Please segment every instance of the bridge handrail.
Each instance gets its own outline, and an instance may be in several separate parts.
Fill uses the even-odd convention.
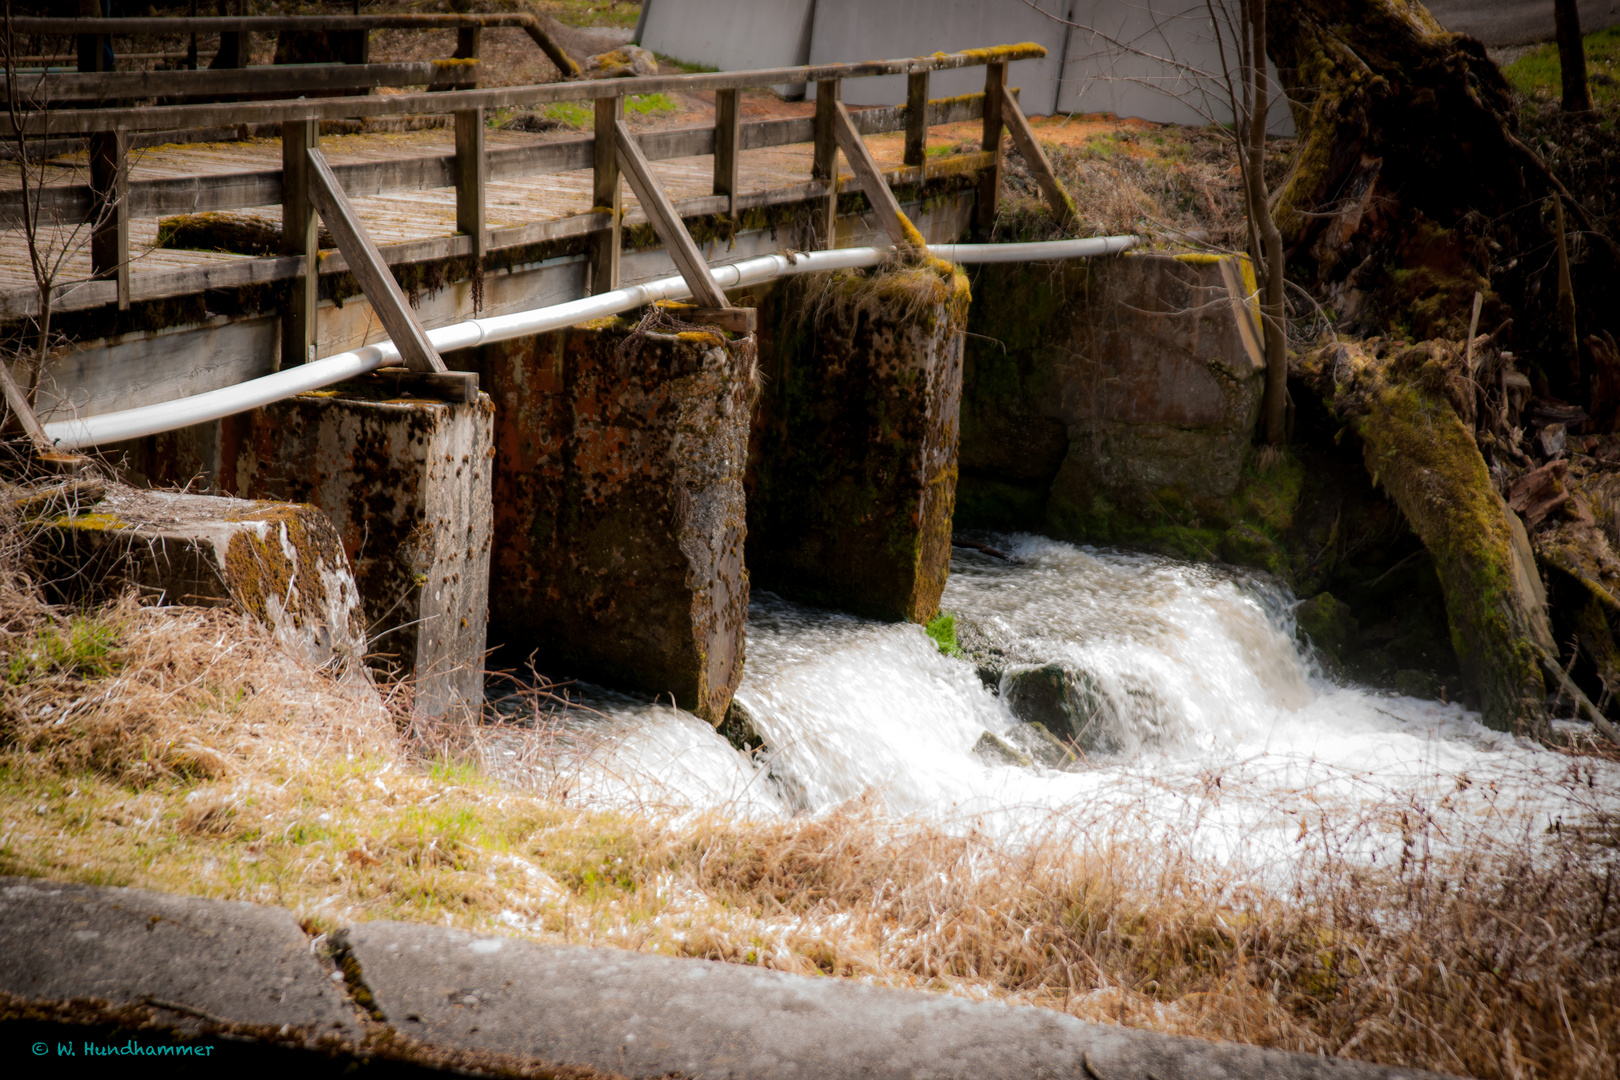
[[[996,65],[1045,56],[1045,48],[1035,43],[1024,43],[945,54],[888,60],[786,67],[736,72],[682,74],[565,82],[490,89],[445,91],[401,95],[127,108],[32,111],[21,116],[23,134],[36,136],[199,127],[221,124],[281,123],[420,113],[441,113],[603,99],[673,91],[724,90],[902,74],[910,76],[945,70]],[[7,127],[16,130],[15,122],[8,118]]]

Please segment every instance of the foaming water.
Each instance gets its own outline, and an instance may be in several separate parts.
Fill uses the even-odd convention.
[[[590,697],[606,717],[568,722],[591,749],[574,759],[576,799],[602,804],[719,810],[750,817],[823,812],[864,796],[887,813],[1006,836],[1063,834],[1089,844],[1148,840],[1257,871],[1299,863],[1302,853],[1376,863],[1412,855],[1414,843],[1461,847],[1485,838],[1523,841],[1558,821],[1571,824],[1620,809],[1620,770],[1600,761],[1570,759],[1486,728],[1461,707],[1332,684],[1295,645],[1288,594],[1260,579],[1152,556],[1089,549],[1030,536],[996,538],[1013,562],[958,550],[943,604],[1031,662],[1058,661],[1083,675],[1096,706],[1102,751],[1064,770],[994,764],[973,752],[984,732],[1005,733],[1018,721],[967,661],[943,656],[918,626],[875,623],[758,594],[750,612],[745,675],[737,695],[767,745],[759,759],[737,753],[706,725],[673,709],[606,695]]]

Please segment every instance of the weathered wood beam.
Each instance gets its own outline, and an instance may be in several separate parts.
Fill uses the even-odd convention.
[[[316,350],[319,273],[318,222],[315,207],[311,200],[312,189],[310,152],[316,149],[319,137],[318,122],[303,121],[283,125],[282,134],[283,171],[287,181],[283,189],[281,251],[286,255],[298,255],[302,265],[299,277],[293,282],[288,303],[281,320],[281,368],[295,367],[312,361]]]
[[[25,434],[38,450],[49,450],[52,445],[27,398],[11,373],[10,366],[4,359],[0,359],[0,389],[11,414],[16,417]]]
[[[837,146],[837,108],[841,94],[841,83],[837,80],[818,81],[814,121],[814,137],[812,177],[826,184],[827,192],[823,199],[812,208],[811,223],[816,241],[824,250],[836,246],[836,216],[838,181],[836,164]]]
[[[278,204],[283,200],[280,170],[261,170],[130,182],[129,201],[131,218],[240,209]],[[454,155],[438,155],[331,166],[350,198],[455,186],[456,170]],[[592,168],[594,136],[524,146],[485,150],[488,182]],[[710,155],[715,151],[715,130],[706,127],[636,134],[644,156],[651,161]],[[757,122],[740,125],[739,148],[745,150],[812,142],[815,131],[812,117]],[[47,187],[42,197],[42,209],[49,219],[67,223],[87,220],[91,190],[86,184]],[[983,94],[928,102],[927,121],[929,126],[971,121],[983,116]],[[900,130],[908,124],[906,106],[857,110],[850,117],[863,136]],[[21,228],[24,194],[19,191],[0,191],[0,228]]]
[[[985,100],[982,130],[982,150],[994,154],[994,164],[982,173],[979,181],[975,223],[980,230],[988,230],[994,223],[997,214],[1002,166],[1001,140],[1004,123],[1003,107],[1007,69],[1005,62],[986,65]]]
[[[487,252],[486,199],[487,163],[484,141],[485,126],[483,109],[474,109],[455,114],[455,130],[456,152],[455,156],[457,221],[457,230],[472,238],[473,255],[481,260]]]
[[[929,106],[928,94],[930,79],[929,72],[917,72],[908,76],[907,102],[905,108],[905,136],[904,162],[909,165],[920,167],[925,165]]]
[[[599,99],[631,94],[672,93],[809,82],[986,66],[1001,66],[1004,80],[1006,62],[1044,57],[1043,47],[1028,44],[954,54],[890,60],[766,69],[744,72],[638,77],[432,93],[329,99],[314,98],[219,105],[181,105],[157,107],[69,110],[29,113],[23,119],[24,132],[30,135],[80,133],[126,127],[132,130],[179,129],[230,124],[280,123],[289,120],[350,118],[409,113],[451,112],[480,107],[491,109]]]
[[[740,124],[739,92],[735,89],[716,90],[713,156],[714,179],[713,190],[716,195],[727,196],[732,201],[727,213],[736,216],[735,199],[740,192],[739,172]],[[643,154],[647,150],[643,143]]]
[[[1078,225],[1078,215],[1072,201],[1056,175],[1028,120],[1022,112],[1016,99],[1006,86],[1001,86],[1002,115],[1007,129],[1057,218],[1066,228]]]
[[[30,101],[45,104],[66,101],[159,98],[273,93],[280,97],[312,92],[415,85],[456,87],[470,82],[466,65],[446,65],[432,61],[354,65],[279,65],[232,69],[116,72],[19,76],[16,87],[26,107]],[[0,94],[7,93],[8,81],[0,76]]]
[[[724,309],[730,306],[676,208],[658,182],[631,133],[620,118],[615,124],[617,157],[626,179],[690,290],[693,298],[702,308]]]
[[[310,196],[371,305],[408,367],[412,371],[443,372],[448,370],[409,307],[401,290],[381,254],[361,225],[352,207],[320,151],[312,147],[307,152],[310,168]]]
[[[897,246],[913,246],[900,207],[870,151],[855,128],[848,111],[841,101],[834,101],[834,131],[838,145],[851,165],[856,177],[892,243]]]
[[[130,209],[128,197],[129,179],[129,135],[125,130],[95,134],[92,138],[90,150],[91,200],[89,217],[92,224],[91,249],[92,278],[115,280],[118,308],[127,310],[130,303]]]
[[[590,258],[589,288],[593,295],[618,289],[622,240],[623,186],[620,181],[620,162],[615,150],[615,134],[623,115],[623,98],[597,99],[595,106],[595,136],[592,149],[593,179],[592,212],[608,215],[610,226],[595,237]]]

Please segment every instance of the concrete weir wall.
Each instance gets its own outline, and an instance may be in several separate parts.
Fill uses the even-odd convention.
[[[962,420],[960,525],[1031,528],[1061,536],[1097,540],[1129,539],[1117,532],[1117,522],[1150,518],[1154,503],[1185,505],[1226,498],[1238,485],[1263,393],[1263,361],[1252,271],[1243,257],[1142,255],[1064,264],[1014,264],[982,267],[975,276]]]
[[[330,516],[353,568],[370,630],[370,656],[389,674],[414,676],[416,713],[430,717],[475,713],[481,707],[491,536],[491,464],[494,407],[486,395],[471,404],[413,397],[382,375],[299,396],[232,419],[224,427],[220,485],[238,496],[312,503]]]
[[[948,572],[957,472],[958,417],[969,290],[966,275],[945,263],[933,259],[920,268],[813,275],[780,288],[773,300],[762,398],[750,452],[748,562],[759,584],[794,598],[882,619],[925,622],[936,613]]]
[[[560,332],[496,344],[450,358],[455,365],[478,370],[496,405],[495,548],[491,622],[496,638],[510,646],[514,662],[534,652],[541,672],[570,671],[673,697],[680,705],[715,723],[724,715],[741,675],[749,580],[743,561],[745,522],[743,480],[749,419],[756,384],[756,341],[707,331],[637,333],[635,323],[612,317]]]

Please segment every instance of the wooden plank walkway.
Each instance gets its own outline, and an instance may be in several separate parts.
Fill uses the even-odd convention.
[[[592,173],[587,169],[490,181],[487,186],[487,224],[492,229],[541,223],[585,212],[591,207]],[[280,169],[280,139],[264,138],[235,142],[165,145],[133,151],[130,178],[135,181]],[[450,236],[456,232],[456,194],[453,186],[352,198],[359,218],[378,246]],[[454,153],[454,135],[449,128],[420,131],[323,136],[320,147],[334,165]],[[803,185],[810,180],[814,145],[807,143],[740,151],[740,187],[744,193]],[[149,217],[130,221],[132,277],[242,261],[252,256],[156,247],[159,218]],[[713,156],[705,155],[652,162],[652,170],[673,201],[712,195]],[[0,292],[33,289],[25,237],[21,229],[0,230]],[[87,278],[90,272],[89,230],[62,227],[46,231],[54,247],[70,247],[59,281]],[[903,166],[904,132],[867,136],[867,143],[881,168],[889,171]],[[82,153],[53,159],[47,182],[61,185],[84,184],[88,171],[87,156]],[[485,136],[488,150],[523,147],[577,136],[571,131],[552,136],[492,130]],[[929,135],[936,146],[948,146],[977,136],[977,122],[934,127]],[[274,204],[242,210],[279,224],[282,207]],[[646,220],[633,194],[626,190],[627,223]],[[17,168],[0,169],[0,190],[20,187]],[[847,163],[840,159],[841,186],[847,189],[853,179]]]

